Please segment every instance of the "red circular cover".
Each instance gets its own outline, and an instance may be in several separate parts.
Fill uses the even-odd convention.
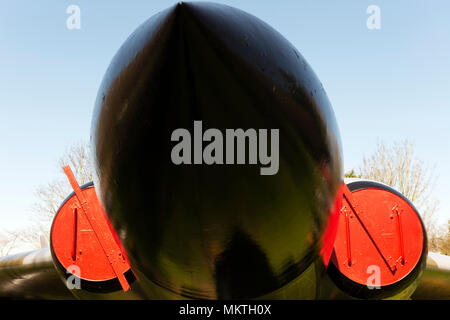
[[[380,286],[386,286],[394,283],[406,277],[416,266],[423,252],[424,235],[421,221],[413,207],[402,197],[387,190],[371,188],[354,191],[351,195],[350,202],[344,197],[343,204],[340,214],[332,262],[344,276],[361,285],[367,285],[369,277],[374,274],[375,270],[379,270]]]
[[[80,278],[93,281],[105,281],[117,277],[89,222],[84,213],[74,193],[60,208],[55,217],[52,227],[51,240],[53,251],[62,267],[67,270],[72,265],[79,267],[80,273]],[[103,209],[98,200],[96,194],[94,187],[90,186],[81,190],[88,203],[91,210],[99,210],[104,214]],[[111,232],[109,229],[104,232]]]

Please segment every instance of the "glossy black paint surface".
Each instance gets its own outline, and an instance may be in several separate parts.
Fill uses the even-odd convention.
[[[226,6],[208,3],[183,3],[161,12],[144,23],[130,36],[117,53],[106,73],[97,97],[91,130],[92,150],[97,179],[96,186],[100,198],[129,255],[133,267],[149,298],[252,298],[265,296],[293,283],[299,287],[283,298],[314,297],[315,292],[309,292],[311,277],[300,277],[317,260],[321,237],[341,179],[341,151],[339,134],[333,111],[322,85],[300,53],[276,31],[260,20],[242,11]],[[204,128],[280,129],[280,162],[278,174],[270,176],[260,176],[260,165],[174,165],[170,158],[172,146],[171,135],[176,128],[186,128],[192,133],[194,120],[202,120]]]

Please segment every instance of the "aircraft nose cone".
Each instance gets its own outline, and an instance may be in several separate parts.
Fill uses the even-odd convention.
[[[105,75],[96,100],[91,132],[97,191],[104,207],[129,255],[133,269],[146,288],[149,298],[160,294],[159,288],[178,296],[198,298],[251,298],[265,295],[298,278],[317,258],[321,245],[320,241],[341,179],[341,153],[339,133],[331,106],[322,85],[300,53],[276,31],[259,19],[240,10],[216,3],[180,3],[150,18],[133,32],[115,55]],[[236,137],[227,136],[227,132],[237,133]]]

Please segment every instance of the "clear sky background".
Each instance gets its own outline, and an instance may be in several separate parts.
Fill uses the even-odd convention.
[[[407,138],[416,143],[416,152],[439,176],[434,197],[440,201],[439,211],[440,223],[450,219],[450,128],[450,1],[355,0],[235,1],[221,0],[220,2],[242,9],[266,21],[293,43],[310,64],[322,82],[336,113],[344,149],[344,162],[346,171],[359,165],[363,157],[374,151],[377,141],[392,142]],[[69,145],[89,138],[91,117],[95,98],[102,78],[114,54],[132,31],[150,16],[176,3],[176,1],[49,1],[0,1],[0,230],[28,226],[36,188],[53,180],[58,176],[57,160]],[[72,3],[81,8],[81,30],[70,30],[66,28],[67,8]],[[381,7],[381,30],[370,30],[366,27],[367,7],[372,4]]]

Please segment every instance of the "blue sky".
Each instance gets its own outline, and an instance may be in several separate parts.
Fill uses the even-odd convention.
[[[266,21],[292,42],[308,61],[322,82],[333,105],[341,132],[346,170],[358,166],[363,156],[368,155],[374,150],[377,141],[392,142],[407,138],[415,142],[417,154],[430,167],[434,167],[439,178],[434,195],[440,202],[439,218],[441,222],[450,219],[450,174],[448,167],[450,160],[450,40],[450,2],[444,0],[424,1],[389,0],[319,1],[233,1],[221,0],[221,2],[244,10]],[[57,178],[57,160],[69,145],[80,140],[88,140],[94,101],[102,78],[114,54],[130,33],[146,19],[177,1],[43,1],[1,1],[0,5],[0,229],[26,226],[29,222],[36,187]],[[70,30],[65,26],[68,15],[65,10],[71,3],[81,8],[81,30]],[[381,7],[381,30],[368,30],[366,8],[372,4]]]

